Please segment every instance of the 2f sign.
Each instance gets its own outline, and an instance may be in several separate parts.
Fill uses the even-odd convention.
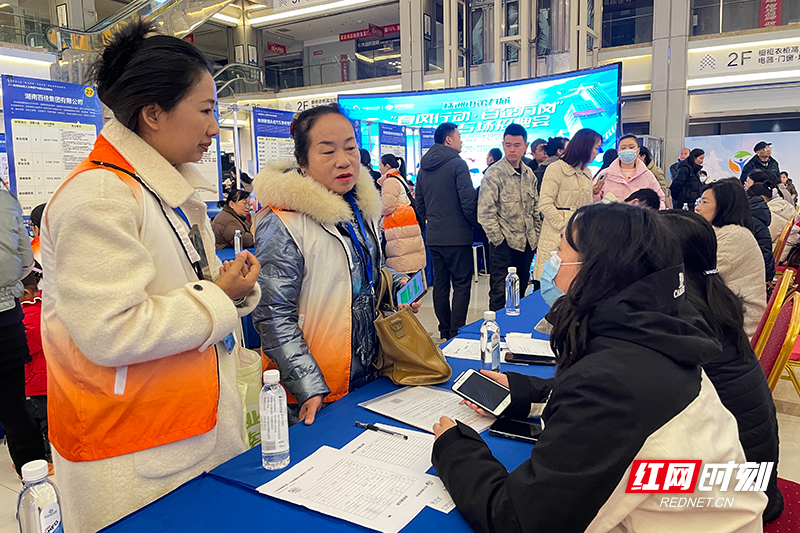
[[[735,52],[731,52],[728,56],[729,60],[728,67],[735,67],[744,66],[746,61],[752,59],[752,49],[747,51]]]

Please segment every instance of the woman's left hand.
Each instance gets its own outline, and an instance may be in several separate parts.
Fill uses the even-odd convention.
[[[448,417],[444,416],[440,418],[439,422],[433,425],[433,430],[435,435],[435,439],[437,439],[447,431],[452,428],[456,427],[456,423]]]
[[[402,304],[398,306],[398,311],[408,307],[410,307],[413,313],[417,314],[421,306],[421,300],[417,300],[411,304]],[[400,288],[404,287],[408,282],[411,278],[405,277],[400,280]]]
[[[421,308],[421,301],[417,300],[419,301],[414,302],[411,304],[402,304],[398,306],[398,310],[401,310],[405,308],[410,307],[413,313],[417,314],[418,313],[420,308]]]

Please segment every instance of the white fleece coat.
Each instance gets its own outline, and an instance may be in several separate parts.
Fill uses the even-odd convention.
[[[772,216],[771,222],[769,227],[772,243],[772,248],[774,250],[787,223],[794,217],[796,213],[793,205],[782,198],[782,197],[771,199],[767,204]]]
[[[140,204],[133,196],[129,187],[114,172],[101,169],[85,171],[66,183],[47,207],[43,221],[42,254],[45,280],[43,308],[43,331],[50,319],[61,323],[82,353],[97,365],[118,367],[143,362],[194,349],[203,349],[217,343],[220,387],[216,427],[207,433],[142,451],[96,461],[70,462],[53,450],[55,469],[62,499],[62,511],[66,533],[93,532],[147,504],[189,480],[244,451],[241,398],[237,386],[235,355],[229,354],[220,341],[236,326],[239,317],[249,313],[261,298],[257,285],[240,309],[211,281],[197,281],[187,259],[176,263],[175,248],[181,249],[154,197],[144,190]],[[218,274],[219,261],[215,255],[215,241],[204,203],[195,189],[210,189],[210,185],[191,163],[174,167],[143,140],[114,119],[101,132],[133,167],[139,177],[160,197],[166,209],[181,208],[190,222],[199,226],[207,258],[214,274]],[[165,280],[181,287],[164,293]]]
[[[767,304],[765,277],[765,267],[762,254],[757,242],[751,231],[741,226],[731,224],[720,228],[714,227],[717,238],[717,269],[728,287],[738,296],[744,300],[744,329],[750,339],[754,335]]]

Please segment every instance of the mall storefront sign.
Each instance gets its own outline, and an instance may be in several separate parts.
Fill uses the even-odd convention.
[[[800,36],[730,44],[693,48],[688,51],[688,83],[689,88],[726,84],[755,84],[772,80],[783,80],[789,78],[800,78]]]

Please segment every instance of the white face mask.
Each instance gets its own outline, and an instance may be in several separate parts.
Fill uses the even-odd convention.
[[[638,150],[634,149],[630,149],[626,150],[622,150],[618,152],[618,156],[620,160],[624,163],[628,164],[633,163],[636,159],[638,154]]]

